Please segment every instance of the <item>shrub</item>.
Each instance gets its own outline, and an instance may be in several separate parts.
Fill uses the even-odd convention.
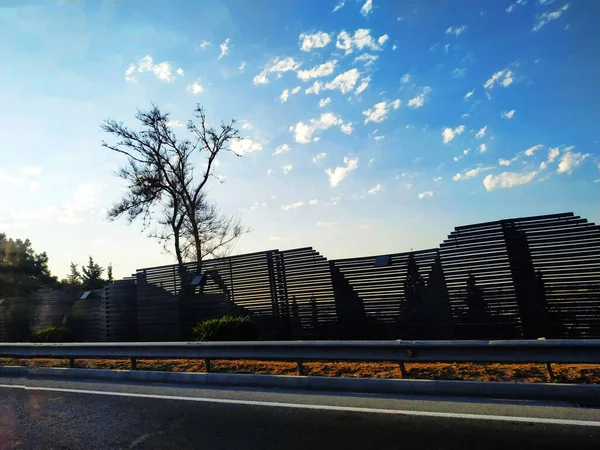
[[[72,342],[75,340],[75,336],[73,332],[69,329],[65,327],[56,327],[52,326],[39,330],[32,335],[31,341],[38,343],[51,343]]]
[[[200,322],[192,329],[193,335],[195,341],[244,341],[257,339],[257,333],[250,316],[223,316],[223,317],[211,319]]]

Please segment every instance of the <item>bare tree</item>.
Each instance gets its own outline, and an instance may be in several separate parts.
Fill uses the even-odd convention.
[[[157,106],[153,105],[149,111],[137,111],[136,117],[141,123],[142,131],[134,131],[114,120],[104,120],[100,129],[118,138],[115,144],[110,144],[103,141],[101,146],[127,156],[127,163],[115,174],[128,182],[127,194],[109,210],[108,217],[113,220],[125,215],[130,223],[141,217],[145,231],[155,224],[155,229],[148,234],[158,239],[167,250],[171,242],[181,273],[186,261],[197,261],[196,272],[201,273],[203,259],[208,256],[221,256],[240,235],[248,230],[244,229],[239,218],[225,215],[207,196],[207,183],[211,177],[221,180],[215,170],[215,160],[221,151],[229,151],[241,157],[230,148],[230,143],[240,137],[233,119],[229,124],[221,123],[219,130],[207,125],[204,110],[198,104],[193,113],[199,124],[190,119],[186,127],[191,137],[178,140],[169,125],[169,115],[160,111]],[[194,167],[191,158],[198,153],[206,159],[201,171]]]

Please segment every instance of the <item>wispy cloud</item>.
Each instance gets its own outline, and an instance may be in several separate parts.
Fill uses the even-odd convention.
[[[328,176],[331,187],[337,187],[341,181],[346,178],[348,174],[358,168],[358,158],[354,158],[344,157],[344,166],[339,166],[334,169],[329,168],[325,170],[325,171]]]
[[[288,152],[291,150],[290,146],[287,144],[283,144],[278,146],[273,154],[274,155],[276,155]]]
[[[487,128],[487,126],[485,126],[482,128],[476,133],[475,138],[480,139],[484,137],[485,137],[486,132]]]
[[[492,169],[492,167],[485,167],[481,166],[473,169],[467,169],[462,172],[463,173],[458,173],[453,176],[453,181],[462,181],[473,178],[477,176],[483,172],[488,171]]]
[[[314,67],[308,70],[299,70],[297,73],[298,78],[305,82],[311,79],[322,77],[330,75],[334,72],[337,62],[337,60],[333,60]]]
[[[226,38],[224,42],[219,46],[221,51],[219,56],[218,57],[219,60],[223,58],[223,57],[227,55],[230,49],[229,42],[230,44],[230,38]]]
[[[458,37],[461,34],[465,31],[467,27],[465,25],[461,25],[463,26],[455,27],[451,26],[445,30],[445,33],[448,34],[453,34]]]
[[[232,142],[230,147],[232,151],[239,155],[245,155],[261,151],[264,143],[260,141],[249,138],[241,138],[243,139],[238,139]]]
[[[378,123],[383,121],[387,116],[390,109],[398,109],[400,105],[400,100],[397,99],[393,101],[387,101],[380,102],[374,105],[373,108],[369,108],[361,113],[366,117],[364,121],[365,124],[372,122]]]
[[[131,64],[125,72],[125,80],[130,83],[137,83],[138,80],[135,74],[137,73],[152,72],[160,81],[171,82],[175,81],[177,77],[173,72],[173,65],[169,62],[163,62],[155,64],[152,57],[150,55],[146,55],[135,64]],[[182,77],[183,74],[183,69],[178,69],[174,72]]]
[[[324,107],[330,103],[331,102],[331,98],[329,97],[325,98],[323,98],[319,100],[319,107]]]
[[[282,204],[281,209],[284,211],[294,210],[299,208],[305,205],[305,202],[302,200],[289,204],[283,205]]]
[[[268,63],[267,63],[261,72],[253,78],[253,83],[256,85],[265,84],[269,83],[268,74],[273,73],[279,74],[291,71],[295,71],[298,70],[302,63],[298,62],[293,57],[279,58],[277,57]]]
[[[342,0],[337,3],[332,12],[335,12],[342,8],[345,4],[345,0]]]
[[[534,179],[537,174],[536,170],[531,172],[516,173],[514,172],[504,172],[498,175],[494,175],[490,174],[485,177],[483,181],[484,186],[487,191],[491,191],[500,188],[508,188],[529,183]]]
[[[313,157],[312,160],[314,164],[320,165],[320,162],[326,157],[326,153],[319,153]]]
[[[340,126],[344,124],[342,118],[332,113],[322,113],[318,119],[310,119],[309,123],[299,122],[294,126],[290,126],[290,131],[294,131],[295,141],[299,143],[307,144],[313,139],[313,135],[317,134],[322,131],[335,126]]]
[[[419,108],[423,106],[425,102],[426,96],[430,91],[431,93],[431,89],[429,86],[425,86],[427,87],[424,87],[422,93],[416,96],[408,101],[408,106],[412,108]]]
[[[524,152],[526,156],[533,156],[534,153],[538,150],[544,147],[543,146],[542,144],[537,144],[525,150],[525,152]]]
[[[367,191],[368,194],[370,195],[374,195],[382,189],[382,188],[381,184],[377,184]]]
[[[448,127],[449,128],[445,128],[442,132],[443,142],[446,144],[450,142],[458,135],[462,134],[465,130],[465,126],[464,125],[460,125],[453,129]]]
[[[300,45],[300,49],[303,51],[308,52],[315,48],[322,48],[326,46],[331,42],[331,38],[329,34],[322,31],[311,34],[303,33],[299,35]]]
[[[289,164],[291,165],[286,165],[282,167],[283,173],[287,175],[288,174],[290,173],[293,168],[293,165]]]
[[[339,33],[336,40],[336,48],[343,50],[347,54],[351,53],[355,50],[362,50],[366,48],[376,51],[382,50],[382,45],[387,39],[387,35],[380,36],[377,41],[370,35],[370,29],[357,29],[353,36],[344,30]]]
[[[557,19],[561,17],[563,13],[569,9],[569,2],[557,10],[552,12],[545,12],[540,15],[536,17],[536,21],[531,31],[538,31],[545,26],[550,22]]]
[[[514,81],[513,77],[514,75],[512,71],[508,69],[504,69],[494,73],[483,85],[485,89],[492,89],[498,82],[504,87],[508,87]]]
[[[360,75],[357,69],[353,68],[341,74],[336,77],[331,81],[325,84],[325,89],[334,90],[338,90],[344,94],[348,92],[353,89],[357,82]]]
[[[362,7],[361,8],[360,13],[365,17],[371,13],[372,13],[373,6],[372,5],[372,0],[366,0]]]
[[[187,86],[186,90],[192,94],[193,95],[197,95],[202,93],[203,91],[204,93],[204,89],[197,81]]]
[[[512,119],[516,111],[513,109],[514,110],[505,111],[501,112],[501,117],[505,119]]]
[[[434,195],[433,191],[426,191],[418,194],[418,199],[421,200],[428,197],[432,197]]]
[[[571,174],[574,168],[580,165],[586,158],[590,156],[590,153],[585,154],[566,151],[562,156],[557,169],[557,174],[566,173]]]
[[[465,100],[469,99],[474,93],[475,89],[474,89],[470,91],[465,94],[464,97]]]

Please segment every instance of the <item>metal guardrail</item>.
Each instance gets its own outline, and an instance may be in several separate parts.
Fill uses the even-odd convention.
[[[311,361],[393,361],[399,363],[404,377],[404,363],[444,362],[449,363],[545,363],[552,379],[551,363],[600,363],[600,340],[510,340],[488,341],[400,341],[275,341],[253,342],[187,342],[85,343],[0,343],[0,357],[41,358],[68,358],[72,368],[76,359],[110,358],[131,360],[132,371],[136,369],[136,359],[204,359],[209,373],[211,360],[238,359],[295,361],[298,365],[298,372],[303,375],[302,362]]]

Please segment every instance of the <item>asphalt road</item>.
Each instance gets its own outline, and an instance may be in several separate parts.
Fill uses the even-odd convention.
[[[487,449],[524,448],[531,449],[598,448],[600,440],[600,410],[565,404],[552,404],[454,399],[348,395],[321,393],[223,389],[200,389],[172,386],[0,378],[0,449],[148,449],[153,448],[192,449],[345,449]]]

